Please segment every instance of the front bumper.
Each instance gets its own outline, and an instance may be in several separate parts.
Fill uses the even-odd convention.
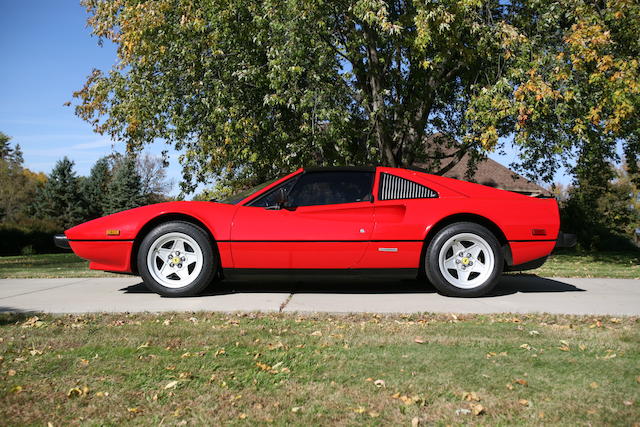
[[[560,232],[559,233],[556,242],[555,248],[570,248],[575,246],[577,242],[577,237],[575,234],[571,234]]]
[[[63,234],[58,234],[53,237],[54,243],[56,247],[69,250],[71,249],[70,244],[67,237]]]

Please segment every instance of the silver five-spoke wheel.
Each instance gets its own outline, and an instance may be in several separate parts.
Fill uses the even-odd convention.
[[[197,242],[191,237],[183,233],[177,232],[173,232],[158,237],[152,244],[147,257],[147,264],[149,271],[155,280],[162,285],[171,288],[179,288],[187,286],[193,282],[198,276],[203,266],[203,257],[202,250]]]
[[[427,278],[441,294],[460,297],[473,297],[485,295],[495,286],[498,281],[504,265],[504,250],[494,233],[482,225],[476,223],[464,221],[448,225],[436,232],[426,249],[424,265]]]
[[[464,289],[471,289],[480,286],[484,284],[493,271],[495,261],[493,253],[488,243],[481,237],[475,234],[469,233],[460,233],[448,239],[441,248],[439,254],[439,268],[449,283],[457,287]]]

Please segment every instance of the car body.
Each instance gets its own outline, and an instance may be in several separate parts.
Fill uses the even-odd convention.
[[[140,251],[145,239],[151,232],[168,223],[191,225],[203,232],[193,236],[195,245],[211,247],[211,253],[199,262],[215,264],[215,272],[206,273],[223,278],[242,273],[297,272],[352,272],[428,274],[435,269],[428,260],[428,250],[439,233],[458,224],[474,224],[481,228],[479,246],[451,240],[449,252],[439,257],[456,268],[449,270],[443,265],[444,275],[460,276],[456,270],[459,265],[471,269],[465,247],[485,248],[477,254],[476,267],[489,257],[499,271],[533,268],[542,264],[554,248],[559,236],[559,215],[556,200],[552,198],[537,198],[408,169],[381,167],[300,169],[238,200],[226,203],[202,201],[181,201],[155,204],[121,212],[84,223],[70,229],[57,238],[60,246],[69,246],[77,255],[90,261],[90,269],[139,274],[141,270],[182,265],[168,243],[152,250],[170,257],[168,265],[149,254],[147,267]],[[464,296],[476,296],[487,292],[498,278],[491,277],[492,284],[485,289],[459,292],[454,288],[444,293]],[[189,292],[172,291],[173,297],[194,293]],[[451,249],[459,251],[462,256],[452,259]],[[209,243],[198,243],[205,233]],[[475,233],[462,227],[460,233]]]

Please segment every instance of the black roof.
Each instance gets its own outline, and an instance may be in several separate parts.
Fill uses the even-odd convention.
[[[334,167],[315,167],[303,168],[305,172],[324,172],[332,171],[355,172],[375,172],[377,166],[336,166]]]

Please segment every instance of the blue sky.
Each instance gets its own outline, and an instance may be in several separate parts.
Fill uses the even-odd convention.
[[[77,0],[50,1],[40,0],[2,1],[0,8],[0,49],[3,59],[0,68],[0,131],[12,137],[12,142],[20,144],[24,152],[25,166],[35,171],[49,172],[57,160],[66,155],[76,162],[76,171],[81,175],[87,175],[94,162],[99,158],[115,150],[122,152],[125,145],[111,141],[107,136],[96,135],[87,123],[74,115],[73,108],[62,106],[66,102],[72,100],[72,93],[80,88],[93,68],[108,69],[114,64],[116,57],[115,47],[106,41],[103,47],[98,46],[98,39],[92,36],[86,25],[86,13]],[[175,152],[170,152],[169,176],[178,184],[180,169]],[[159,143],[147,150],[157,154],[168,147]],[[177,185],[174,185],[174,193],[178,192]]]
[[[87,14],[77,0],[49,1],[44,0],[6,1],[0,7],[0,48],[3,60],[0,69],[0,130],[13,138],[13,143],[19,143],[23,148],[26,166],[34,171],[49,172],[57,160],[66,155],[76,162],[76,171],[81,175],[87,175],[94,161],[114,150],[123,152],[124,145],[94,133],[89,125],[74,115],[73,108],[62,106],[66,102],[72,100],[72,93],[80,88],[93,68],[108,70],[116,60],[115,46],[107,42],[101,48],[86,26]],[[174,182],[173,194],[177,194],[180,169],[175,151],[170,150],[168,175]],[[507,146],[507,154],[502,156],[494,153],[491,157],[506,165],[516,160],[516,153]],[[146,150],[158,154],[169,147],[159,142]],[[559,181],[566,182],[569,178],[558,176]]]

